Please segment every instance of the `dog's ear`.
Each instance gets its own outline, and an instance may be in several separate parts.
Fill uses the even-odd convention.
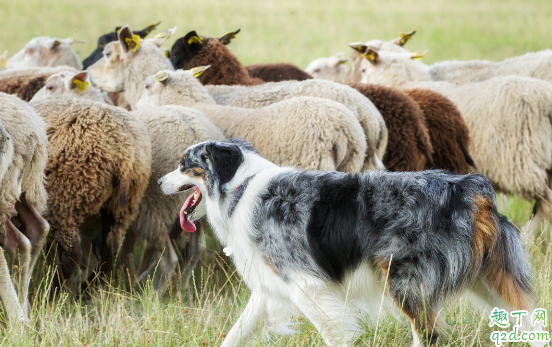
[[[238,146],[234,144],[225,144],[218,142],[212,142],[207,144],[205,149],[212,163],[215,173],[218,177],[221,185],[231,181],[239,167],[242,163],[244,158],[242,153]]]

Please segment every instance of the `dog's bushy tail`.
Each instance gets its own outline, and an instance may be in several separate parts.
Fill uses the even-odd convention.
[[[501,298],[505,305],[509,305],[513,308],[520,310],[531,310],[533,305],[530,297],[533,291],[531,267],[525,250],[523,247],[519,234],[513,225],[509,222],[507,218],[499,214],[495,207],[493,214],[497,229],[496,238],[486,257],[486,263],[483,270],[487,281]]]

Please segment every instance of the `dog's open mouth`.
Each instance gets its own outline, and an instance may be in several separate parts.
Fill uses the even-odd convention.
[[[202,197],[200,190],[195,186],[193,186],[195,193],[190,195],[186,200],[180,212],[180,221],[182,229],[188,232],[193,232],[197,229],[193,221],[193,217],[195,210],[201,201]],[[183,191],[192,188],[192,186],[184,186],[179,189],[179,191]]]

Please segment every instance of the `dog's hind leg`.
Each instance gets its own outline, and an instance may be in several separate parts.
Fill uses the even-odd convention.
[[[252,292],[248,303],[245,309],[226,337],[221,347],[230,347],[247,346],[251,342],[252,338],[256,333],[259,327],[259,325],[266,316],[266,299],[264,295],[256,292]]]
[[[357,326],[358,318],[354,305],[347,305],[344,298],[341,297],[338,290],[324,286],[323,288],[306,286],[297,290],[292,297],[293,302],[318,330],[328,346],[348,346],[351,341],[357,336],[361,329]]]
[[[439,337],[437,329],[442,323],[437,319],[436,308],[436,294],[431,292],[431,285],[424,286],[424,279],[429,282],[436,281],[432,276],[431,270],[436,270],[429,267],[426,262],[423,269],[419,266],[407,261],[403,262],[394,260],[390,267],[388,261],[382,260],[379,263],[385,277],[389,268],[388,279],[388,286],[390,295],[396,305],[407,317],[411,323],[413,338],[413,347],[419,346],[432,345],[436,344]]]

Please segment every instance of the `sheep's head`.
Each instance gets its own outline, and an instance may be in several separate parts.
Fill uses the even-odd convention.
[[[124,74],[127,67],[132,58],[140,52],[140,37],[133,33],[132,29],[128,26],[124,26],[118,33],[118,41],[108,43],[103,50],[103,58],[88,68],[92,82],[105,91],[114,93],[124,91]]]
[[[122,27],[117,27],[111,32],[103,35],[98,39],[96,48],[83,62],[83,68],[86,69],[93,64],[102,58],[103,54],[103,50],[106,45],[110,43],[118,40],[118,33]],[[156,28],[161,22],[156,23],[158,24],[153,24],[149,25],[141,31],[134,31],[133,33],[139,36],[143,39],[152,31],[156,29]]]
[[[77,41],[71,38],[62,39],[47,37],[37,37],[29,41],[24,48],[8,60],[7,66],[11,68],[41,66],[47,66],[51,67],[55,66],[66,65],[80,69],[83,67],[76,53],[73,51],[71,46],[75,43],[82,43],[85,41]]]
[[[310,63],[304,71],[310,74],[314,78],[330,80],[335,81],[342,81],[345,77],[349,69],[345,64],[348,60],[341,51],[333,56],[326,58],[320,58],[316,59]]]
[[[48,78],[45,84],[45,95],[49,96],[56,95],[81,95],[87,91],[89,87],[88,76],[88,72],[84,71],[78,72],[73,72],[65,71],[53,75]]]
[[[180,70],[174,71],[164,70],[146,78],[141,97],[137,104],[138,109],[147,107],[174,104],[184,106],[190,106],[197,102],[203,102],[208,93],[197,79],[209,66],[204,66],[186,70]]]
[[[361,60],[359,69],[362,76],[361,83],[367,83],[383,85],[393,87],[401,87],[410,82],[431,81],[426,65],[419,61],[423,56],[423,54],[381,51],[368,47],[366,51],[361,56]]]
[[[170,56],[171,63],[175,69],[187,68],[191,61],[202,49],[204,47],[210,44],[221,43],[225,45],[229,44],[234,37],[240,32],[240,28],[236,31],[227,33],[218,38],[208,38],[198,35],[195,30],[190,32],[183,37],[176,40],[171,49]]]

